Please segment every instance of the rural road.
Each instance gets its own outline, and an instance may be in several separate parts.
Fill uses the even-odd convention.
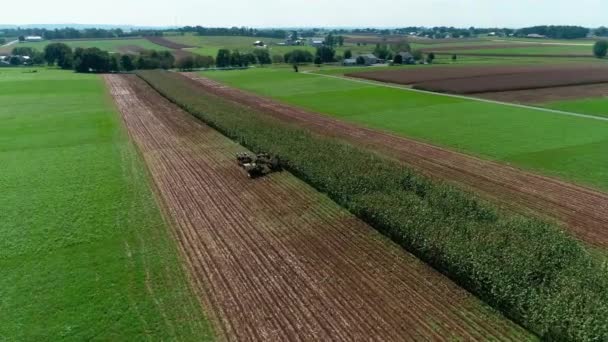
[[[571,116],[600,121],[608,121],[608,117],[602,117],[577,113],[532,106],[486,99],[453,94],[439,93],[411,88],[407,86],[399,85],[367,80],[351,78],[350,77],[321,74],[309,71],[305,71],[301,73],[323,77],[345,80],[353,82],[389,88],[398,89],[405,91],[415,92],[440,96],[470,100],[474,101],[501,105],[519,108],[541,111],[555,114]]]
[[[18,40],[14,40],[14,41],[9,42],[3,45],[0,45],[0,48],[5,47],[18,43]]]

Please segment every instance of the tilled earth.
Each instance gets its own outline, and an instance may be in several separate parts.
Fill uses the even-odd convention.
[[[487,199],[507,208],[526,214],[531,214],[544,218],[553,219],[561,223],[576,237],[591,245],[604,248],[608,246],[608,194],[559,180],[531,173],[502,164],[477,158],[428,144],[383,132],[362,127],[323,115],[304,110],[223,85],[194,73],[183,74],[197,84],[192,84],[193,92],[197,87],[202,91],[213,92],[237,103],[258,108],[273,116],[319,133],[342,138],[351,143],[377,151],[402,161],[407,165],[435,178],[444,180],[476,193]]]
[[[287,172],[276,173],[262,179],[250,180],[234,161],[235,154],[245,150],[175,106],[134,75],[106,75],[106,81],[121,112],[128,131],[143,155],[186,262],[196,289],[216,324],[216,332],[225,340],[305,340],[309,341],[352,340],[521,340],[530,337],[522,329],[486,308],[475,298],[446,278],[387,240],[374,230]]]

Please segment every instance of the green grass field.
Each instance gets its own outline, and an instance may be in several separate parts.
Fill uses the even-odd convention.
[[[301,73],[297,74],[284,69],[256,69],[252,70],[203,73],[207,77],[294,105],[357,123],[459,150],[467,153],[533,170],[606,190],[608,189],[608,156],[605,152],[608,148],[608,122],[562,115],[531,109],[527,109],[431,94],[426,94]]]
[[[270,55],[283,55],[291,51],[298,49],[309,51],[314,54],[315,48],[311,46],[281,46],[277,44],[285,40],[279,39],[236,36],[200,36],[188,34],[183,36],[165,36],[166,39],[179,43],[195,46],[196,48],[188,49],[192,52],[202,55],[216,56],[219,49],[238,50],[242,52],[248,52],[254,49],[252,44],[257,40],[263,40],[268,46]],[[355,44],[347,44],[336,49],[338,55],[343,55],[344,51],[350,50],[355,54],[369,53],[374,49],[374,45],[358,46]]]
[[[211,340],[211,330],[186,280],[175,244],[154,200],[145,168],[122,126],[119,116],[99,76],[44,69],[31,74],[22,69],[0,69],[0,215],[0,318],[0,340],[12,341],[61,340]]]
[[[55,42],[62,42],[74,48],[80,47],[83,48],[97,47],[97,48],[111,52],[120,52],[120,48],[124,46],[137,46],[144,49],[159,50],[169,50],[168,48],[155,44],[145,39],[120,39],[116,40],[110,39],[102,40],[76,40],[54,41],[30,42],[21,43],[0,49],[0,53],[10,53],[14,47],[31,47],[41,51],[49,44]]]
[[[599,98],[592,98],[576,100],[572,100],[560,101],[542,104],[541,106],[548,108],[579,113],[586,114],[608,117],[608,97],[603,97]]]

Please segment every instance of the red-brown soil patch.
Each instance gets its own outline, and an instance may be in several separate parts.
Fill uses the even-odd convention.
[[[172,104],[134,75],[107,75],[106,79],[131,137],[140,149],[170,220],[194,283],[208,311],[215,319],[217,333],[227,340],[287,341],[296,340],[328,341],[333,340],[481,340],[492,339],[501,340],[525,338],[525,332],[508,321],[484,309],[477,300],[449,280],[381,236],[374,230],[287,172],[276,173],[260,180],[250,180],[234,160],[235,153],[244,149]]]
[[[512,102],[526,104],[536,104],[564,100],[570,100],[595,97],[608,97],[608,83],[584,85],[561,87],[545,88],[539,89],[499,92],[492,92],[471,95],[482,98],[506,102]]]
[[[503,75],[532,73],[542,71],[578,70],[585,69],[589,67],[558,64],[553,65],[545,65],[541,66],[535,65],[508,66],[414,66],[406,68],[358,72],[346,74],[346,76],[396,84],[410,85],[418,83],[433,81],[438,81],[454,79],[464,79],[473,77],[484,76]]]
[[[466,94],[533,89],[603,83],[608,83],[608,68],[602,67],[572,67],[558,70],[540,70],[536,71],[510,74],[488,75],[456,79],[448,79],[416,83],[413,87],[418,89],[436,92],[458,94]]]
[[[126,46],[121,46],[117,48],[118,51],[123,54],[138,54],[143,51],[145,51],[145,49],[139,46],[135,45],[124,45]]]
[[[498,163],[480,159],[435,146],[383,132],[362,127],[323,115],[303,110],[226,86],[193,73],[185,75],[196,82],[202,91],[209,91],[241,104],[258,108],[269,114],[294,124],[300,125],[320,133],[344,139],[356,145],[361,146],[389,155],[430,176],[447,181],[461,187],[479,194],[483,197],[507,208],[523,213],[556,220],[564,224],[574,236],[592,245],[604,247],[608,247],[608,194],[555,179],[527,172]]]
[[[480,45],[458,46],[443,46],[432,48],[425,48],[420,50],[426,53],[430,52],[457,51],[471,50],[490,49],[515,48],[540,47],[545,47],[548,45],[536,44],[490,44],[486,45]]]
[[[163,37],[151,36],[146,36],[145,38],[149,41],[155,44],[166,47],[170,49],[176,49],[193,48],[194,46],[178,43],[174,42]]]

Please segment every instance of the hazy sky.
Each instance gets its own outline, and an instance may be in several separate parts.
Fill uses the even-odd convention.
[[[43,1],[35,0],[26,2],[4,1],[0,11],[0,24],[55,24],[62,23],[136,25],[156,26],[179,25],[273,27],[348,26],[451,26],[466,27],[471,26],[484,27],[493,26],[518,27],[541,24],[559,24],[580,25],[594,27],[603,25],[608,26],[608,0],[300,0],[172,0],[106,0],[102,1],[64,0]]]

